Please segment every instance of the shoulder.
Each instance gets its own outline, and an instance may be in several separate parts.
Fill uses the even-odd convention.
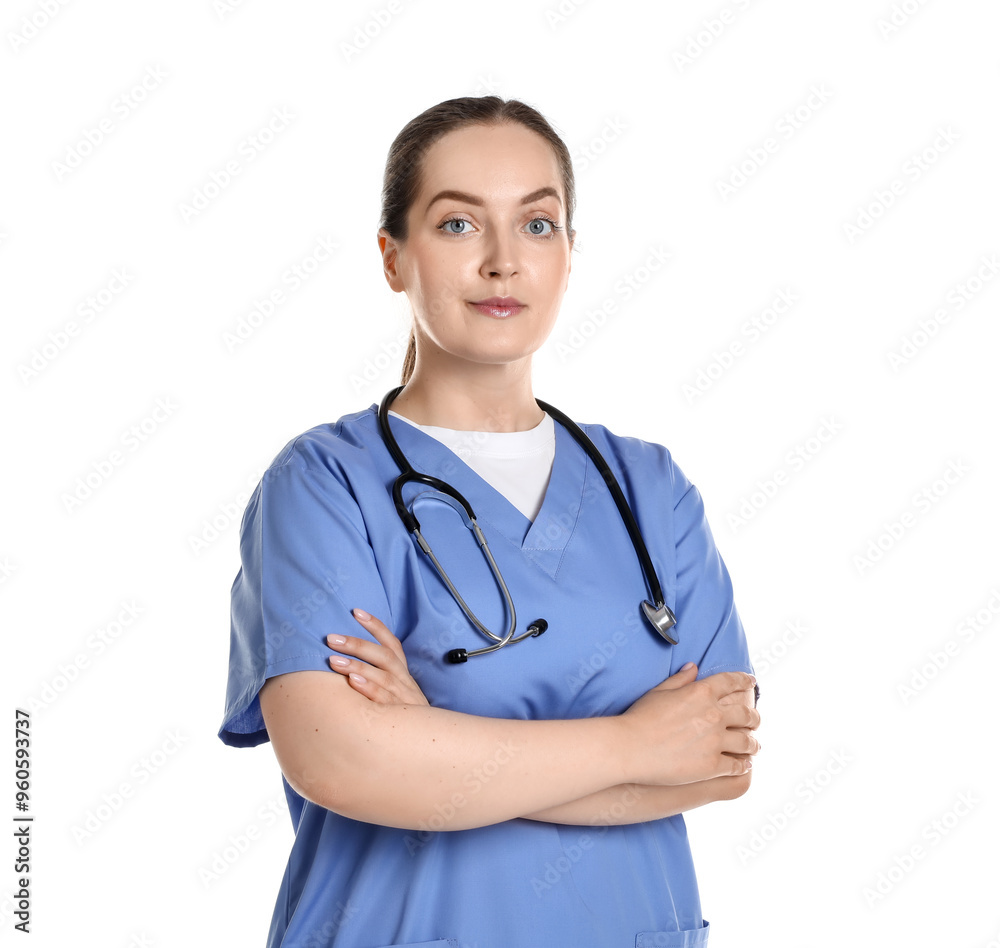
[[[338,510],[361,528],[362,516],[358,508],[365,493],[380,482],[371,453],[375,443],[380,440],[376,413],[370,408],[343,416],[335,421],[314,426],[290,439],[278,452],[262,474],[247,504],[241,529],[246,529],[254,519],[263,517],[274,523],[297,518],[315,518],[322,513],[332,515]]]
[[[670,450],[662,444],[632,436],[616,434],[603,425],[594,423],[584,424],[579,425],[609,462],[615,461],[628,478],[654,481],[660,484],[669,483],[675,504],[692,488],[692,484],[676,462]]]
[[[290,469],[307,470],[317,473],[326,472],[335,476],[341,476],[367,458],[373,439],[379,438],[376,416],[371,408],[344,415],[335,421],[317,425],[291,438],[276,454],[265,472],[265,477],[274,477]]]

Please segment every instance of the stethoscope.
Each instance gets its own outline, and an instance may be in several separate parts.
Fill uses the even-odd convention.
[[[543,633],[549,627],[545,619],[535,619],[523,634],[515,637],[517,620],[512,598],[477,521],[472,507],[456,489],[441,479],[414,470],[403,454],[391,431],[388,419],[389,406],[405,385],[389,391],[382,400],[378,413],[378,421],[382,438],[401,472],[393,483],[392,494],[397,512],[408,531],[414,535],[419,546],[428,557],[467,617],[479,631],[491,640],[493,644],[469,651],[461,647],[448,651],[443,658],[450,663],[464,663],[472,656],[484,654]],[[464,523],[474,534],[484,554],[505,601],[510,620],[506,635],[499,636],[487,628],[468,607],[420,531],[419,521],[402,500],[402,486],[411,481],[418,482],[434,489],[419,495],[434,497],[448,503],[461,515]],[[676,623],[676,617],[666,604],[653,566],[633,515],[615,477],[597,448],[585,433],[562,412],[536,398],[538,406],[562,424],[595,462],[614,499],[629,534],[644,573],[652,602],[644,600],[639,603],[649,623],[666,642],[676,646],[679,640],[668,632]]]

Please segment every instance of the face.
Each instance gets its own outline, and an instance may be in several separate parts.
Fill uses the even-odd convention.
[[[401,245],[379,231],[386,277],[393,290],[406,293],[413,311],[420,363],[455,368],[524,362],[541,346],[553,328],[569,278],[571,242],[567,236],[561,172],[550,144],[526,127],[516,124],[493,127],[471,126],[447,134],[428,149],[423,160],[420,190],[408,215],[408,239]],[[495,297],[511,297],[524,305],[507,315],[491,313],[472,304]]]

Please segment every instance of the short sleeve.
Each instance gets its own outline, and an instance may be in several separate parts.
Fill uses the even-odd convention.
[[[298,670],[320,670],[335,674],[327,663],[332,652],[324,643],[329,633],[371,637],[350,613],[359,606],[391,624],[389,605],[359,507],[345,483],[307,450],[296,450],[293,441],[268,469],[249,500],[241,524],[240,545],[241,566],[231,589],[230,655],[224,720],[217,736],[230,746],[255,746],[268,740],[257,695],[266,678]]]
[[[724,671],[741,671],[753,674],[745,632],[735,604],[733,587],[728,570],[716,546],[705,512],[702,496],[675,464],[675,493],[674,522],[676,541],[676,589],[675,608],[680,654],[673,663],[676,668],[689,660],[698,666],[698,679]]]

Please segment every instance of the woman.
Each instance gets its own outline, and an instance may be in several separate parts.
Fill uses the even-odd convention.
[[[452,484],[470,502],[513,602],[517,635],[546,626],[542,633],[453,665],[444,654],[488,645],[401,520],[390,491],[401,470],[381,434],[376,405],[302,433],[276,456],[248,504],[241,530],[242,567],[232,589],[231,663],[222,740],[236,747],[273,742],[296,834],[272,920],[268,946],[515,948],[706,944],[708,937],[681,811],[746,792],[759,721],[747,648],[728,573],[714,545],[700,496],[662,446],[584,426],[623,489],[676,620],[677,645],[648,625],[638,604],[647,589],[635,550],[611,491],[585,450],[532,396],[531,359],[553,328],[569,277],[574,190],[569,151],[541,115],[523,103],[489,96],[445,101],[410,121],[392,145],[386,168],[379,242],[387,282],[411,303],[415,325],[399,391],[383,418],[409,465]],[[484,627],[506,636],[511,613],[488,560],[457,512],[425,485],[410,483],[403,492],[447,576]],[[458,456],[464,445],[479,448],[466,464]]]

